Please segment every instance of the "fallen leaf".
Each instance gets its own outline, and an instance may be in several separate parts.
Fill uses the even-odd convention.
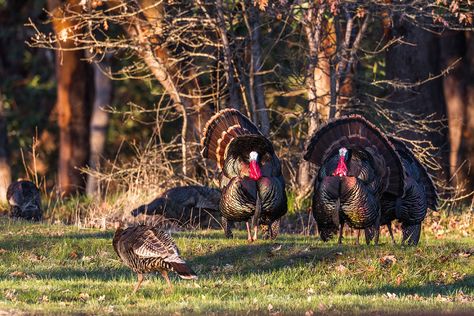
[[[89,298],[90,297],[88,293],[80,293],[79,297],[81,301],[82,300],[83,301],[87,301]]]
[[[273,305],[271,304],[268,305],[268,309],[269,311],[273,310]]]
[[[401,286],[400,285],[402,281],[402,278],[399,276],[397,276],[396,282],[397,286]]]
[[[313,316],[314,314],[313,310],[309,310],[305,312],[305,316]]]
[[[49,300],[48,296],[44,295],[42,295],[38,300],[40,303],[45,302],[49,302]]]
[[[5,253],[8,252],[6,249],[0,248],[0,255]]]
[[[335,268],[337,272],[341,272],[342,273],[348,270],[347,269],[344,265],[343,265],[341,264],[339,265]]]
[[[105,295],[100,296],[97,300],[98,300],[98,302],[106,301],[105,300]]]
[[[13,277],[22,278],[27,278],[28,276],[25,272],[19,271],[14,271],[9,274],[9,276]]]
[[[394,255],[387,255],[381,258],[380,257],[380,262],[383,267],[388,267],[393,265],[397,260]]]
[[[4,294],[5,298],[11,301],[16,301],[17,299],[17,294],[15,289],[10,289],[12,290],[7,290],[3,293],[6,293]]]

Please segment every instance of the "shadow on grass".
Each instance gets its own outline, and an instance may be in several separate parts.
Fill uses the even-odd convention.
[[[217,271],[221,268],[229,265],[233,267],[230,271],[221,272],[228,276],[237,275],[246,275],[258,273],[270,273],[281,269],[311,263],[316,263],[322,261],[332,261],[336,260],[336,255],[343,253],[347,250],[347,246],[309,248],[295,251],[295,247],[299,242],[286,242],[288,243],[264,244],[257,244],[233,246],[222,248],[212,253],[194,258],[188,262],[193,266],[203,266],[200,272],[204,278],[208,277],[213,278],[208,273]],[[276,250],[273,248],[280,244],[282,249]]]
[[[437,296],[438,294],[443,295],[451,295],[461,290],[464,291],[474,288],[474,275],[470,275],[462,279],[449,284],[441,284],[429,283],[421,285],[415,286],[398,286],[386,285],[376,288],[362,290],[357,292],[360,295],[375,295],[379,294],[393,293],[399,295],[412,295],[416,294],[420,296],[427,297]]]
[[[32,274],[38,279],[72,280],[89,280],[108,281],[120,279],[126,279],[135,278],[136,274],[125,266],[117,268],[103,268],[99,267],[95,268],[70,268],[66,267],[60,268],[43,270],[25,271],[28,274]],[[0,277],[0,280],[12,280],[11,276],[6,275]]]

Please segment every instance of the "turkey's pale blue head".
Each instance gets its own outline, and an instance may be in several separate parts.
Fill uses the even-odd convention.
[[[342,157],[346,158],[347,152],[348,152],[347,148],[343,147],[342,146],[339,150],[339,156]]]

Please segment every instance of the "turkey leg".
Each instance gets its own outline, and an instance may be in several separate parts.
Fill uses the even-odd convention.
[[[251,231],[250,226],[250,224],[248,220],[246,223],[247,234],[248,236],[248,241],[249,243],[253,242]]]
[[[393,244],[396,244],[393,233],[391,223],[391,221],[388,225],[387,223],[388,230]]]
[[[167,271],[161,271],[162,276],[163,276],[167,283],[168,287],[165,291],[168,293],[169,293],[173,290],[173,286],[169,278]]]
[[[256,199],[256,205],[255,212],[252,218],[252,224],[254,232],[253,239],[254,241],[257,240],[258,230],[258,222],[260,217],[261,211],[261,201],[259,196],[259,192],[257,190]]]
[[[133,293],[136,293],[137,291],[140,287],[142,283],[144,278],[143,279],[143,274],[139,273],[138,272],[137,277],[138,281],[134,288]]]

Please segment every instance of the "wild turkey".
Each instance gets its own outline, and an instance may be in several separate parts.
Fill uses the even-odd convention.
[[[322,240],[326,241],[334,235],[339,228],[339,243],[341,243],[343,226],[346,221],[350,227],[358,229],[365,229],[367,242],[375,236],[375,243],[378,243],[380,220],[380,197],[384,192],[399,196],[403,195],[403,182],[404,178],[403,167],[398,155],[389,141],[377,128],[362,117],[354,115],[333,120],[320,128],[313,136],[309,144],[304,158],[320,167],[314,186],[312,210]]]
[[[382,213],[381,225],[387,225],[393,243],[394,241],[393,233],[391,227],[391,222],[396,219],[402,223],[402,243],[406,242],[410,245],[417,245],[419,241],[421,230],[421,224],[425,217],[428,209],[436,210],[438,200],[438,196],[434,185],[429,174],[410,149],[406,147],[404,143],[390,136],[389,140],[391,141],[400,157],[405,171],[404,192],[404,196],[395,196],[387,192],[383,194],[381,201]]]
[[[7,190],[7,199],[10,206],[10,216],[14,218],[20,218],[37,221],[41,220],[42,216],[41,202],[41,198],[39,190],[34,183],[26,180],[18,180],[18,181],[11,183]]]
[[[264,236],[275,239],[279,230],[279,220],[287,211],[287,201],[285,189],[285,183],[281,173],[281,164],[270,141],[262,135],[258,129],[251,121],[238,111],[233,109],[224,109],[213,116],[206,124],[201,141],[202,148],[202,156],[216,161],[221,172],[220,179],[220,186],[222,193],[219,208],[222,215],[222,220],[226,237],[233,237],[230,227],[232,222],[246,222],[248,238],[250,242],[257,239],[258,224],[265,226]],[[250,230],[254,230],[253,237]]]
[[[180,256],[178,248],[170,236],[166,233],[154,227],[142,225],[124,228],[120,222],[113,238],[113,246],[115,251],[122,261],[136,273],[138,278],[138,282],[134,288],[134,293],[139,289],[143,280],[143,274],[158,271],[161,273],[171,290],[172,286],[168,276],[169,271],[176,272],[182,279],[197,279],[197,275],[186,263]]]
[[[221,196],[220,190],[203,186],[192,185],[190,186],[184,186],[173,188],[164,192],[161,196],[157,198],[148,204],[139,207],[130,212],[135,217],[141,214],[152,215],[162,215],[165,219],[170,220],[177,221],[179,225],[192,224],[198,222],[209,222],[212,217],[219,216],[219,204]]]

